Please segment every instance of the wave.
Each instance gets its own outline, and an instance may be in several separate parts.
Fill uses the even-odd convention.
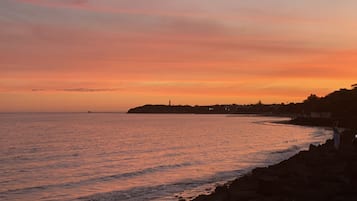
[[[135,171],[123,173],[111,175],[87,179],[74,182],[68,182],[64,183],[52,184],[37,186],[21,188],[17,189],[13,189],[0,192],[0,196],[6,194],[19,194],[32,192],[44,190],[48,190],[54,188],[58,188],[69,187],[71,188],[79,186],[87,185],[98,182],[106,182],[114,180],[122,179],[126,179],[134,177],[142,176],[142,175],[165,171],[173,169],[185,167],[193,165],[191,164],[193,163],[189,163],[185,162],[187,163],[176,164],[166,165],[162,165]]]
[[[298,151],[302,148],[296,145],[294,145],[286,149],[274,151],[270,152],[273,154],[281,154],[293,152],[294,152]]]
[[[130,189],[118,191],[114,191],[105,193],[100,193],[78,198],[73,201],[99,201],[118,200],[125,201],[158,200],[178,200],[178,197],[185,197],[189,199],[193,196],[204,191],[210,192],[214,190],[215,186],[220,183],[226,183],[227,181],[243,175],[253,168],[244,169],[229,171],[219,172],[215,174],[208,177],[196,179],[188,179],[179,181],[172,183],[153,186],[147,186],[135,187]],[[202,187],[197,191],[185,194],[183,191],[190,190]]]

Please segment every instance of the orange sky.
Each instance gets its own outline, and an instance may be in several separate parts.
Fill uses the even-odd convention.
[[[63,111],[125,111],[131,107],[148,103],[155,104],[166,104],[170,98],[174,104],[204,104],[255,103],[260,100],[264,103],[300,102],[313,92],[321,96],[340,88],[348,88],[357,81],[357,0],[338,1],[328,0],[302,0],[297,2],[282,0],[252,0],[248,1],[234,0],[208,0],[204,1],[180,0],[44,0],[0,0],[0,112]]]

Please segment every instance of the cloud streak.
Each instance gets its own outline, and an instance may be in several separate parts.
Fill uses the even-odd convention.
[[[182,3],[177,3],[176,1],[172,1],[172,3],[165,3],[167,2],[158,0],[153,2],[149,2],[145,0],[135,0],[135,3],[130,3],[118,1],[114,3],[110,3],[110,1],[106,1],[74,0],[16,0],[17,2],[30,4],[43,7],[53,8],[76,9],[93,12],[112,14],[133,15],[164,17],[185,18],[202,18],[204,19],[215,20],[219,19],[227,21],[245,21],[270,22],[285,24],[292,23],[296,24],[303,23],[305,24],[314,22],[319,23],[323,23],[325,20],[314,17],[309,17],[293,14],[288,14],[285,12],[279,12],[275,11],[271,12],[267,12],[266,10],[246,7],[243,3],[235,3],[231,5],[233,10],[223,13],[216,13],[215,10],[208,6],[206,9],[197,9],[206,6],[198,2],[188,2],[182,1]],[[140,6],[132,6],[135,4]]]
[[[34,4],[35,5],[37,5],[51,7],[65,7],[82,8],[86,8],[90,5],[89,2],[91,1],[87,0],[15,0],[19,2]]]
[[[65,89],[58,89],[57,91],[74,92],[109,92],[120,91],[120,89],[118,88],[69,88]]]
[[[57,89],[52,90],[50,89],[44,89],[41,88],[37,89],[31,89],[32,92],[43,92],[50,91],[67,92],[76,92],[83,93],[100,92],[113,92],[122,90],[119,88],[75,88]]]
[[[46,89],[31,89],[32,92],[39,92],[46,91]]]

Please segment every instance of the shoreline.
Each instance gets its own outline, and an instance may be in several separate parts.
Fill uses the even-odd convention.
[[[247,201],[251,200],[276,201],[280,200],[285,201],[289,201],[293,200],[298,201],[302,201],[349,200],[357,200],[357,147],[356,143],[352,143],[355,133],[351,130],[346,130],[341,135],[341,145],[339,150],[335,150],[333,146],[333,140],[328,140],[323,144],[316,146],[310,144],[309,151],[301,151],[292,157],[277,164],[266,167],[259,167],[254,169],[249,173],[218,187],[210,195],[200,195],[191,201]],[[183,201],[184,199],[178,199]]]

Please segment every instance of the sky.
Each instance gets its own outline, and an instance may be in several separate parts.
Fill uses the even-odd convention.
[[[213,104],[241,104],[256,103],[260,100],[264,103],[301,102],[311,93],[323,96],[339,88],[348,88],[357,81],[357,0],[303,0],[297,1],[281,0],[93,0],[0,0],[0,112],[61,112],[100,111],[125,111],[132,107],[147,104],[168,104],[169,99],[174,104],[204,105]]]

